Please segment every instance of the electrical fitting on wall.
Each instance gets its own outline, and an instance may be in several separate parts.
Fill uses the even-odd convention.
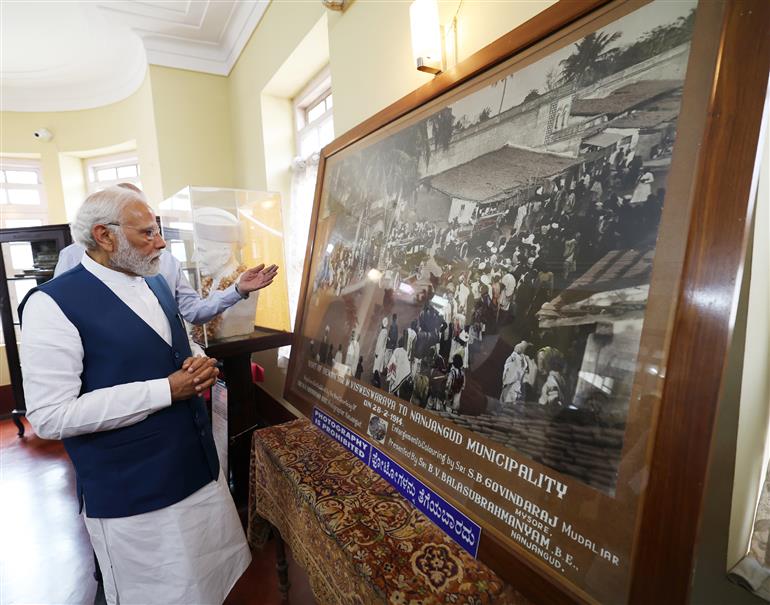
[[[37,129],[33,133],[34,138],[41,141],[47,142],[51,141],[54,137],[53,133],[49,130],[45,128]]]
[[[457,61],[457,13],[459,13],[459,6],[450,23],[442,27],[439,23],[438,6],[436,0],[415,0],[410,7],[410,20],[413,56],[418,70],[436,75],[455,65]]]

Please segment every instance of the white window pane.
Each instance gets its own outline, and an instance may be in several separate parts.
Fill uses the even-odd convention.
[[[34,189],[7,189],[8,203],[12,204],[27,205],[38,205],[41,203],[39,190]]]
[[[5,170],[0,170],[0,183],[4,183],[6,182],[5,175]]]
[[[317,119],[324,114],[326,110],[323,102],[321,102],[307,110],[307,115],[308,123],[311,123]]]
[[[11,282],[14,286],[16,295],[16,301],[21,302],[29,291],[33,289],[38,285],[35,279],[19,280]],[[14,312],[14,319],[16,319],[16,315]]]
[[[313,128],[301,136],[300,147],[300,153],[301,157],[305,158],[315,152],[320,150],[320,148],[317,129]]]
[[[42,226],[42,220],[38,219],[7,219],[4,226],[8,228],[29,227]]]
[[[96,181],[101,182],[106,181],[113,180],[117,179],[116,169],[113,167],[111,168],[104,168],[96,170]]]
[[[117,168],[117,177],[122,179],[125,178],[129,178],[136,177],[138,174],[137,165],[130,165],[128,166],[122,166]]]
[[[0,205],[3,205],[8,203],[7,194],[6,190],[3,188],[4,189],[0,189]]]
[[[331,118],[324,121],[319,127],[319,131],[320,147],[324,146],[333,140],[334,136],[333,121]]]
[[[30,243],[26,242],[17,242],[9,244],[11,260],[11,266],[13,270],[17,272],[22,271],[25,269],[32,269],[34,266],[32,250]]]
[[[6,170],[6,178],[8,183],[23,184],[38,184],[38,176],[36,171],[28,170]]]
[[[332,108],[333,106],[332,95],[330,94],[326,99],[326,109],[328,110]]]

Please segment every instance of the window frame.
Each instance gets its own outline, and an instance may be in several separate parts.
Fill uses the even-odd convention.
[[[122,153],[96,156],[83,159],[83,168],[86,188],[89,195],[102,189],[122,183],[129,182],[142,189],[141,174],[141,167],[138,156],[135,150]],[[137,169],[137,177],[117,177],[117,169],[122,167],[136,165]],[[96,180],[97,171],[111,168],[116,168],[116,178],[103,181]]]
[[[18,190],[37,191],[39,203],[33,204],[0,203],[0,228],[7,228],[6,221],[13,220],[39,220],[43,226],[48,222],[48,203],[43,176],[42,162],[35,158],[21,158],[10,156],[0,156],[0,170],[3,174],[0,184],[0,190],[7,191],[11,189]],[[4,173],[13,170],[33,171],[37,174],[37,183],[8,183]]]
[[[314,153],[320,152],[321,148],[333,139],[333,116],[334,110],[330,68],[327,66],[313,78],[309,82],[293,100],[294,116],[295,121],[294,128],[296,156],[304,160]],[[332,138],[309,153],[302,154],[302,141],[306,136],[314,131],[318,132],[320,141],[320,131],[328,122],[332,122]],[[328,99],[332,99],[332,105],[326,108],[324,112],[311,121],[308,113],[322,103],[326,103]]]

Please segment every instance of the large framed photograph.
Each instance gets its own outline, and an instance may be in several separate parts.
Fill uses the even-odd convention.
[[[767,4],[656,0],[652,1],[560,3],[328,146],[323,153],[285,396],[310,417],[322,412],[412,473],[482,528],[479,556],[523,589],[556,601],[647,602],[686,595],[710,436],[745,239],[756,147],[767,79]],[[730,110],[730,123],[718,118]]]

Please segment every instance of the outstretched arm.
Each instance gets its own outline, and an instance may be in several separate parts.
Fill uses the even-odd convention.
[[[238,284],[238,290],[241,294],[245,295],[249,293],[263,288],[269,286],[277,275],[278,270],[278,266],[274,264],[266,267],[263,263],[244,272],[240,277]]]
[[[212,292],[204,299],[191,287],[179,264],[178,268],[175,292],[175,297],[181,314],[186,321],[195,324],[206,323],[222,312],[253,292],[270,285],[277,274],[278,267],[274,264],[267,268],[262,264],[243,272],[237,285],[232,285],[225,289]]]

